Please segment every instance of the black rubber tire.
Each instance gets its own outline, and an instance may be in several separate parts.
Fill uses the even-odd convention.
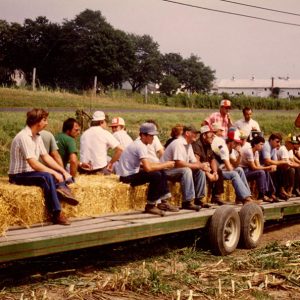
[[[240,245],[247,249],[253,249],[258,245],[264,230],[264,218],[262,210],[257,204],[252,203],[248,203],[242,207],[239,213],[240,216],[241,226]]]
[[[212,252],[217,255],[227,255],[233,252],[236,248],[238,244],[240,236],[240,227],[241,229],[240,218],[238,212],[230,205],[223,205],[216,210],[211,219],[209,226],[209,236],[211,248]]]

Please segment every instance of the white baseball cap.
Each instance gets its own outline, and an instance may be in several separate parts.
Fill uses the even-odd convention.
[[[216,123],[213,123],[211,127],[212,127],[212,131],[215,132],[219,131],[217,130],[221,130],[224,131],[225,129],[223,125],[222,127],[222,124],[218,122],[214,122]]]
[[[205,125],[200,128],[200,133],[203,134],[208,132],[212,132],[212,129],[207,125]]]
[[[116,118],[113,118],[110,125],[108,126],[112,127],[122,125],[120,126],[125,126],[125,122],[123,118],[119,117],[114,117]]]
[[[223,99],[220,103],[221,108],[222,106],[225,107],[229,107],[230,109],[231,105],[231,101],[226,99]]]
[[[92,118],[92,121],[100,121],[105,120],[105,113],[102,111],[95,111]]]

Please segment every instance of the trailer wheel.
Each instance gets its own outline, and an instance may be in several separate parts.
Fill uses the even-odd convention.
[[[240,233],[240,220],[239,215],[233,207],[229,205],[224,205],[224,206],[217,208],[211,219],[209,227],[209,235],[210,243],[212,248],[212,252],[217,255],[227,255],[233,252],[236,248],[239,241]]]
[[[243,247],[247,249],[251,249],[256,247],[260,240],[263,233],[264,226],[264,222],[263,213],[260,207],[254,203],[250,203],[243,206],[239,213],[240,217],[241,225],[241,231],[240,242]]]

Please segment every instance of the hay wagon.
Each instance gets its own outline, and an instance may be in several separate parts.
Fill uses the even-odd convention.
[[[294,198],[284,202],[274,203],[263,203],[260,207],[255,204],[239,205],[227,205],[202,209],[198,212],[186,210],[181,210],[177,213],[168,213],[163,217],[147,214],[142,212],[145,202],[145,186],[133,188],[118,182],[116,178],[106,178],[101,180],[97,177],[79,178],[77,183],[72,188],[80,203],[79,207],[71,207],[63,206],[65,213],[72,218],[72,224],[68,226],[54,225],[48,222],[41,189],[37,187],[23,187],[14,185],[7,187],[8,183],[2,181],[0,187],[0,205],[2,219],[7,216],[13,216],[14,220],[3,228],[0,240],[0,263],[15,260],[104,245],[150,237],[192,230],[208,230],[212,252],[217,255],[226,255],[232,253],[239,243],[248,249],[255,248],[258,244],[263,233],[264,222],[272,220],[281,220],[289,216],[300,214],[300,198]],[[180,190],[174,185],[172,192],[179,202]],[[26,214],[30,213],[34,214],[35,219],[30,219]],[[22,200],[17,203],[12,201],[17,198]],[[5,208],[6,201],[10,201],[9,205]],[[3,223],[0,218],[0,230]],[[233,187],[227,186],[225,191]]]

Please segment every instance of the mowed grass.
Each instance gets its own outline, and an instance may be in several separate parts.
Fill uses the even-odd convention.
[[[1,175],[7,174],[9,162],[9,152],[11,141],[16,134],[25,126],[26,110],[35,107],[49,109],[50,112],[48,129],[55,134],[61,131],[62,124],[65,119],[69,117],[75,117],[75,110],[82,109],[91,114],[96,110],[103,110],[111,117],[120,116],[124,118],[126,123],[127,131],[133,138],[137,137],[140,124],[149,119],[153,119],[159,124],[160,138],[163,144],[169,136],[171,128],[177,123],[186,124],[192,124],[199,128],[204,119],[211,113],[217,110],[177,108],[145,104],[143,96],[138,94],[130,95],[123,92],[113,91],[106,95],[92,95],[92,93],[87,93],[83,95],[78,95],[60,91],[54,91],[44,90],[35,92],[23,89],[0,88],[0,161],[1,159],[0,172]],[[254,110],[254,117],[259,123],[266,136],[273,132],[280,132],[286,135],[290,133],[299,133],[299,129],[295,128],[294,122],[299,112],[294,110]],[[233,120],[237,120],[243,117],[241,110],[232,110],[231,114]]]

